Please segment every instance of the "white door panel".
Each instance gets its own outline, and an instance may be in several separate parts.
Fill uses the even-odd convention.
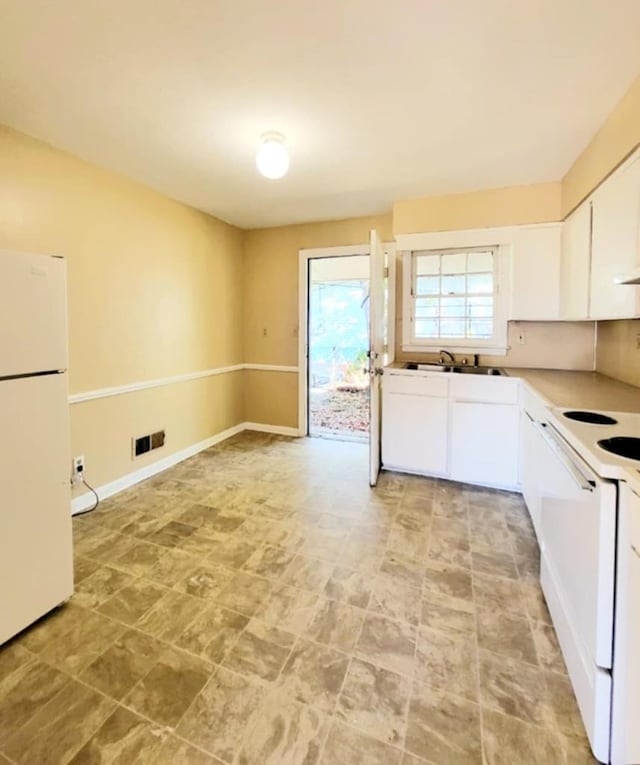
[[[67,354],[66,274],[64,259],[25,253],[0,252],[0,377],[45,371],[66,369],[68,365]]]
[[[370,461],[369,480],[371,487],[376,485],[381,465],[381,387],[380,380],[383,364],[385,329],[384,283],[385,275],[385,253],[382,241],[375,230],[371,230],[370,237],[370,341],[369,360],[370,382]]]

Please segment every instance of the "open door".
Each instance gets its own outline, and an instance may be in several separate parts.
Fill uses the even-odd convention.
[[[384,360],[385,328],[385,253],[383,244],[376,230],[370,230],[370,340],[369,355],[370,393],[370,461],[369,480],[371,487],[376,485],[381,465],[381,378]]]

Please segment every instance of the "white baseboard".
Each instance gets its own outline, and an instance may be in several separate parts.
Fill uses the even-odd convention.
[[[248,422],[243,423],[243,429],[253,431],[269,433],[286,436],[297,437],[300,435],[298,428],[283,426],[269,425],[267,424]]]
[[[245,422],[232,427],[137,470],[127,474],[95,489],[101,501],[114,495],[173,466],[190,457],[245,430],[250,430],[289,436],[299,436],[297,428],[267,425],[259,423],[251,423]],[[71,500],[71,515],[78,514],[92,506],[95,501],[94,495],[89,491]]]

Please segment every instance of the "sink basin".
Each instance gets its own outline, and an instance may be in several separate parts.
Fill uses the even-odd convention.
[[[506,374],[503,369],[490,367],[480,367],[453,365],[443,365],[438,363],[420,362],[406,362],[403,369],[412,370],[453,373],[496,376],[505,376]]]
[[[447,365],[443,365],[436,362],[432,363],[426,362],[406,362],[403,369],[412,370],[443,372],[447,372],[451,371],[451,367]]]

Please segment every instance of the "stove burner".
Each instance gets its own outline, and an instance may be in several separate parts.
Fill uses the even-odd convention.
[[[617,420],[609,416],[594,412],[584,411],[570,411],[563,413],[563,416],[569,419],[586,423],[604,425],[613,425],[617,423]]]
[[[597,442],[600,447],[605,450],[616,455],[630,459],[640,460],[640,438],[636,437],[623,437],[614,437],[607,439],[602,439]]]

